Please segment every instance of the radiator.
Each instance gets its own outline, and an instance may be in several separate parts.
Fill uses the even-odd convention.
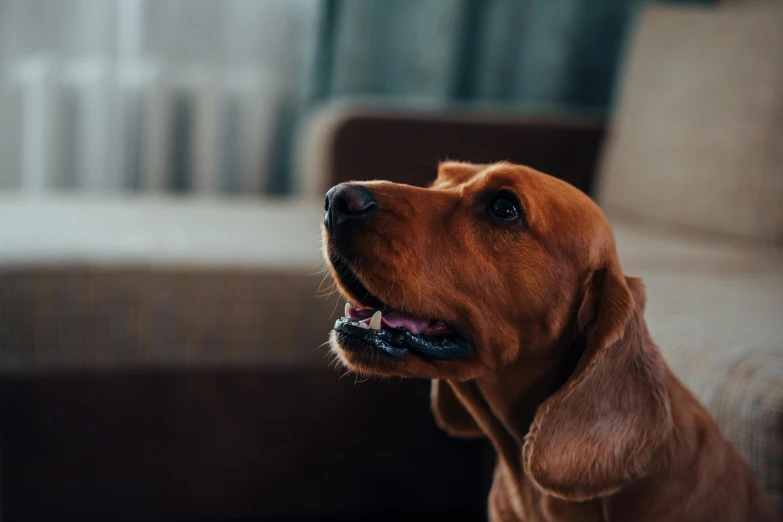
[[[148,62],[113,65],[92,59],[60,64],[45,55],[22,60],[11,72],[12,89],[17,89],[16,108],[21,125],[19,155],[19,189],[30,194],[61,189],[109,192],[131,189],[146,192],[174,191],[208,195],[221,192],[258,193],[265,187],[277,106],[285,102],[278,88],[268,76],[249,70],[218,70],[194,65],[167,70]]]
[[[0,189],[32,194],[66,191],[109,193],[134,192],[153,193],[171,192],[198,195],[264,193],[268,185],[272,150],[281,117],[290,119],[301,99],[296,90],[307,82],[300,74],[313,44],[318,3],[314,0],[237,0],[188,2],[179,0],[0,0],[0,47],[0,96]]]

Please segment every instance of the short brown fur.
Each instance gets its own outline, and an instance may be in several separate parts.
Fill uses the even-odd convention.
[[[432,408],[439,427],[456,437],[488,436],[499,456],[489,503],[490,521],[505,521],[780,521],[779,513],[751,471],[722,435],[708,413],[670,371],[648,332],[644,319],[645,293],[641,280],[624,276],[617,257],[612,232],[603,214],[589,198],[566,183],[526,167],[508,164],[480,165],[450,162],[440,164],[438,178],[428,190],[386,182],[363,183],[377,199],[379,212],[372,225],[353,238],[349,260],[365,287],[392,308],[458,325],[475,346],[475,353],[457,361],[429,361],[412,355],[401,361],[343,350],[332,337],[332,349],[352,372],[432,378]],[[503,188],[518,196],[527,223],[524,230],[499,227],[485,221],[480,196]],[[362,298],[341,289],[355,304]],[[325,252],[333,248],[325,234]]]

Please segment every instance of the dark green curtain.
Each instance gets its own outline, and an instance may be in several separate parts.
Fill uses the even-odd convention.
[[[625,38],[634,16],[647,1],[643,0],[324,0],[313,99],[320,100],[346,95],[404,95],[462,100],[508,101],[605,108],[609,102],[619,58]],[[710,0],[681,0],[673,3],[710,4]]]
[[[322,0],[314,67],[313,81],[305,103],[310,108],[337,97],[362,96],[388,96],[446,101],[499,102],[531,107],[608,109],[625,40],[640,9],[652,0]],[[678,4],[712,4],[712,0],[678,0]]]

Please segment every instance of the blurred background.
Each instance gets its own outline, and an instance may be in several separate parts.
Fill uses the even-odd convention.
[[[565,179],[597,199],[614,226],[624,269],[647,282],[649,327],[673,368],[715,415],[722,429],[777,499],[783,497],[783,108],[783,1],[514,0],[0,0],[0,520],[390,520],[425,515],[432,520],[483,520],[495,456],[486,441],[456,441],[437,431],[428,408],[429,382],[358,380],[334,367],[323,344],[342,306],[323,277],[319,248],[323,193],[332,185],[352,179],[388,179],[422,186],[435,177],[438,160],[516,161]]]

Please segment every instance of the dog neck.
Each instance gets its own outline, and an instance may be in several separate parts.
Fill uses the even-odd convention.
[[[521,473],[521,458],[524,441],[539,406],[562,386],[572,374],[585,348],[584,338],[577,336],[562,340],[549,350],[547,357],[519,358],[501,369],[467,382],[449,382],[457,396],[492,443],[505,465],[516,474]]]

